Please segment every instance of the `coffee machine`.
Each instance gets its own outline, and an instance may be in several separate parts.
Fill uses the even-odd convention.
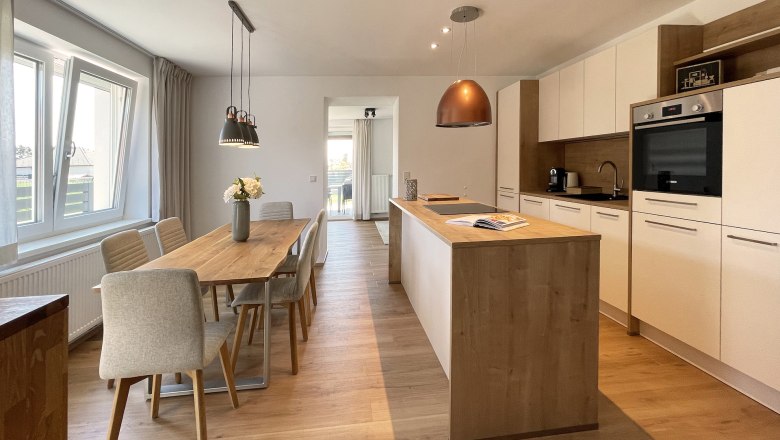
[[[550,175],[547,192],[564,192],[566,187],[566,169],[558,167],[550,168]]]

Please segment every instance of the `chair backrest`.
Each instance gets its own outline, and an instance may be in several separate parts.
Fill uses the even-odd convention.
[[[324,209],[321,209],[318,214],[315,221],[318,225],[317,233],[315,234],[312,253],[312,264],[314,264],[315,254],[315,249],[318,245],[320,241],[319,237],[322,230],[323,229],[318,226],[323,224],[324,218],[326,213]]]
[[[99,369],[100,377],[104,379],[141,376],[186,371],[203,368],[204,330],[202,303],[197,274],[190,269],[167,269],[120,272],[106,275],[101,280],[101,292],[103,319],[103,343]]]
[[[100,246],[106,272],[109,273],[132,270],[150,261],[146,247],[138,231],[134,229],[114,234],[102,240]]]
[[[155,225],[155,231],[160,249],[161,255],[164,255],[171,252],[189,242],[180,219],[177,217],[172,217],[161,221]]]
[[[296,274],[296,288],[295,297],[299,299],[303,296],[307,285],[309,281],[309,276],[312,266],[312,258],[314,246],[316,241],[315,239],[319,226],[319,222],[314,222],[308,231],[305,237],[301,248],[301,252],[297,261]]]
[[[284,220],[293,219],[293,206],[291,202],[287,201],[280,202],[269,202],[261,204],[259,219],[262,220]]]

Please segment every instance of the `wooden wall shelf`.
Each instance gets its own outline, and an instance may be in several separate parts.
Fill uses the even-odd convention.
[[[708,61],[739,56],[751,52],[768,48],[780,44],[780,29],[775,29],[756,36],[732,43],[724,45],[718,48],[675,61],[673,64],[676,67],[700,63]]]

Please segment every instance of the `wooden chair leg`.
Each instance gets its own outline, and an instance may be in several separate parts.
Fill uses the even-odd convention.
[[[226,340],[220,348],[219,356],[225,380],[226,386],[228,390],[232,405],[235,410],[239,405],[235,384],[231,362]]]
[[[107,382],[107,389],[111,389],[114,388],[115,383],[115,379],[108,379]]]
[[[232,285],[227,285],[227,295],[231,303],[235,300],[235,297]],[[234,315],[238,315],[238,308],[236,307],[232,307],[232,308]]]
[[[306,323],[306,313],[305,309],[304,298],[301,298],[298,302],[298,309],[300,317],[300,323],[303,341],[308,341],[308,326]]]
[[[292,374],[297,376],[298,370],[298,364],[297,341],[296,329],[295,316],[295,303],[291,301],[288,305],[288,315],[289,325],[290,345],[291,354]]]
[[[219,322],[219,306],[218,302],[217,289],[215,285],[211,285],[212,302],[213,312],[215,321]]]
[[[307,314],[306,312],[306,323],[309,327],[311,324],[311,319],[313,312],[313,311],[311,303],[310,284],[309,286],[307,282],[307,286],[304,292],[305,302]]]
[[[235,371],[240,345],[241,340],[243,335],[243,330],[245,323],[247,314],[250,306],[243,304],[241,308],[239,315],[238,322],[236,327],[233,346],[231,356],[231,367],[233,371]]]
[[[207,440],[207,432],[205,408],[205,393],[203,379],[203,374],[202,370],[195,370],[187,373],[192,378],[195,409],[197,436],[197,440]]]
[[[317,300],[316,285],[315,277],[314,268],[312,267],[310,275],[310,279],[311,295],[314,306],[318,305],[317,304]]]
[[[175,373],[175,381],[177,384],[181,384],[182,382],[182,375],[180,372],[176,372],[178,373]]]
[[[254,331],[257,325],[259,310],[258,311],[259,306],[255,306],[253,310],[253,314],[252,319],[250,325],[249,332],[248,345],[251,345],[253,341],[253,338],[255,331]]]
[[[152,384],[151,411],[151,418],[154,419],[158,418],[160,397],[162,374],[153,375]],[[176,373],[180,382],[181,379],[181,373]]]
[[[146,378],[146,376],[140,376],[142,377],[124,378],[120,378],[116,387],[112,411],[111,420],[110,418],[107,438],[109,440],[117,440],[118,438],[125,409],[130,387],[133,384]]]

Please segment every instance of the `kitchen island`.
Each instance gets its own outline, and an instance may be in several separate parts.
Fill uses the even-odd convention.
[[[459,216],[438,215],[425,207],[429,202],[390,199],[390,249],[389,282],[402,284],[450,383],[450,438],[455,440],[509,436],[531,437],[598,428],[597,387],[598,349],[599,235],[528,216],[529,226],[506,232],[445,224],[445,220]],[[464,199],[453,202],[430,202],[435,204],[472,202]]]

